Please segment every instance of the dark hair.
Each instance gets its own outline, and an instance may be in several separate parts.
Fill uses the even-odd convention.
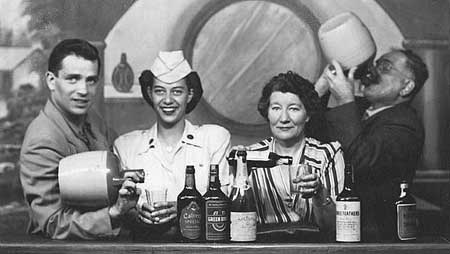
[[[101,61],[99,53],[96,47],[89,43],[88,41],[80,39],[65,39],[57,44],[53,49],[50,55],[48,63],[48,71],[52,73],[57,76],[59,71],[62,67],[62,63],[63,59],[69,55],[73,55],[78,56],[91,61],[97,61],[98,67],[98,72],[100,72],[101,65]]]
[[[402,53],[407,57],[407,61],[406,64],[414,76],[415,86],[412,92],[408,95],[412,98],[420,91],[427,79],[428,79],[429,75],[426,64],[423,61],[420,57],[411,50],[409,50],[399,49],[398,51]]]
[[[286,72],[288,73],[281,73],[271,79],[264,87],[262,91],[262,95],[258,103],[258,110],[261,115],[268,121],[268,110],[270,102],[270,97],[273,92],[278,91],[285,93],[289,92],[297,95],[305,107],[307,113],[310,117],[322,111],[322,105],[319,97],[317,93],[314,88],[314,85],[310,81],[291,71]]]
[[[191,72],[184,78],[186,82],[188,89],[193,89],[193,96],[191,100],[186,107],[186,114],[190,113],[196,106],[200,100],[202,96],[203,92],[200,79],[197,72]],[[141,92],[143,97],[148,104],[153,108],[153,102],[151,98],[148,93],[148,88],[152,89],[153,87],[155,77],[153,73],[149,70],[144,70],[141,74],[139,78],[139,82],[141,87]]]

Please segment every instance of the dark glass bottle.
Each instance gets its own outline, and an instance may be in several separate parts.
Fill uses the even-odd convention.
[[[292,156],[283,156],[273,152],[267,151],[246,151],[246,159],[248,168],[252,169],[253,168],[270,168],[274,167],[278,165],[292,165]],[[230,165],[235,168],[236,167],[237,153],[239,151],[232,150],[229,155],[228,160]]]
[[[361,213],[360,198],[355,188],[354,183],[353,172],[353,168],[351,164],[347,163],[345,167],[345,171],[344,188],[341,192],[336,199],[336,242],[361,242]]]
[[[205,240],[208,242],[228,242],[230,238],[230,201],[228,197],[222,192],[220,188],[221,186],[219,178],[219,166],[216,164],[212,164],[210,167],[210,177],[209,186],[207,191],[203,197],[205,201]]]
[[[398,241],[411,241],[417,239],[417,231],[416,202],[413,196],[409,192],[409,184],[405,181],[400,182],[400,195],[398,199],[395,204],[396,208],[396,216],[397,226],[396,224],[397,232],[397,237],[396,237]]]
[[[230,222],[231,220],[230,231],[231,241],[236,242],[251,242],[256,240],[256,234],[257,216],[254,196],[252,188],[248,181],[248,176],[246,160],[246,151],[238,151],[237,154],[236,175],[232,190],[230,195],[231,203]]]
[[[186,170],[185,186],[184,188],[177,198],[177,213],[179,229],[179,234],[181,238],[181,241],[188,242],[198,242],[203,240],[204,206],[204,202],[203,198],[196,188],[195,183],[195,171],[194,166],[187,165]]]

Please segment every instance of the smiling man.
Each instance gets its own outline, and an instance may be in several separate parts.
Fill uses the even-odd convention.
[[[78,39],[68,39],[58,43],[50,54],[46,76],[46,81],[51,94],[44,108],[28,127],[22,146],[20,157],[20,176],[25,198],[30,207],[30,221],[28,232],[32,234],[40,234],[53,239],[62,239],[75,238],[90,239],[116,237],[119,233],[121,228],[120,217],[136,206],[137,196],[132,194],[136,187],[133,181],[128,180],[124,182],[119,192],[119,197],[114,205],[96,210],[65,206],[61,201],[58,182],[58,166],[61,159],[70,155],[87,151],[102,150],[111,150],[115,135],[113,131],[107,128],[102,120],[90,110],[99,84],[100,59],[97,49],[86,41]]]
[[[176,202],[178,194],[183,190],[185,182],[185,170],[187,165],[193,165],[195,169],[196,188],[202,195],[206,192],[208,181],[209,168],[211,164],[219,164],[220,181],[224,190],[230,182],[226,157],[230,144],[230,133],[222,127],[210,124],[198,126],[186,120],[186,115],[192,111],[200,100],[203,92],[200,80],[197,73],[193,71],[184,56],[182,51],[173,51],[169,52],[160,52],[149,70],[145,70],[141,75],[139,80],[143,97],[156,113],[157,121],[150,129],[134,131],[121,136],[115,141],[114,149],[125,168],[143,168],[146,176],[145,181],[140,187],[147,190],[158,189],[167,189],[167,203],[162,203],[157,206],[149,205],[144,190],[138,203],[139,223],[134,226],[135,239],[140,240],[164,239],[175,232],[177,211]]]
[[[423,86],[428,77],[427,67],[418,55],[409,50],[395,49],[381,56],[367,76],[361,79],[363,98],[356,98],[353,94],[355,81],[353,75],[355,68],[351,69],[347,78],[343,73],[342,69],[335,60],[332,64],[337,68],[335,72],[326,67],[322,76],[328,80],[330,93],[336,100],[337,106],[331,109],[327,113],[328,126],[332,139],[340,141],[343,147],[345,159],[352,162],[355,169],[355,183],[360,193],[362,204],[363,237],[365,241],[393,240],[396,236],[395,228],[396,223],[394,203],[400,193],[399,182],[406,179],[411,185],[421,153],[424,141],[424,126],[410,103]]]

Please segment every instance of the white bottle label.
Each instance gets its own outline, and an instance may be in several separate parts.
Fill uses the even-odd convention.
[[[343,242],[358,242],[361,240],[360,223],[360,202],[336,201],[336,241]]]
[[[231,241],[245,242],[254,241],[256,240],[256,234],[257,216],[256,212],[230,212],[230,222],[231,220],[230,231]]]
[[[397,207],[397,230],[398,238],[401,240],[411,240],[416,239],[417,234],[416,217],[416,204],[398,204]]]

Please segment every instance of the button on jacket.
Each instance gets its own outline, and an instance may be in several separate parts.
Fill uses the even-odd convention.
[[[167,201],[176,201],[178,195],[184,187],[185,181],[185,169],[187,165],[193,165],[195,168],[196,189],[203,195],[207,190],[209,169],[210,164],[219,164],[219,168],[220,178],[222,186],[227,186],[230,182],[230,178],[226,156],[230,146],[230,134],[225,128],[215,125],[204,125],[200,126],[192,125],[189,121],[185,120],[185,127],[184,132],[180,141],[176,146],[168,150],[157,140],[157,124],[153,125],[149,130],[138,130],[120,136],[114,143],[114,150],[121,161],[122,167],[130,169],[143,168],[145,172],[145,182],[137,187],[150,190],[163,187],[168,189],[167,196]],[[137,205],[140,205],[146,200],[145,191],[143,191]]]

